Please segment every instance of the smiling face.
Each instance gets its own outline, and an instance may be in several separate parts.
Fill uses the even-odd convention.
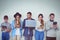
[[[38,19],[40,21],[44,18],[41,16],[39,16]]]
[[[15,19],[18,20],[20,20],[20,16],[17,15]]]

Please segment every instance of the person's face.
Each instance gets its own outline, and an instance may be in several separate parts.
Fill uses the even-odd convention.
[[[4,22],[8,22],[8,19],[4,19]]]
[[[21,18],[18,16],[16,16],[16,20],[19,20]]]
[[[51,15],[50,18],[52,20],[54,20],[54,15]]]
[[[42,15],[41,17],[40,15],[38,18],[39,21],[43,19]]]
[[[27,18],[31,18],[31,15],[29,14],[27,14]]]

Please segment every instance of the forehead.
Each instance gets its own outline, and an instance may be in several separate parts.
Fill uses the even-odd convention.
[[[26,15],[30,15],[32,14],[28,14]]]
[[[8,20],[8,18],[3,19],[6,20]]]
[[[20,17],[18,14],[16,17]]]
[[[42,18],[42,16],[38,16],[41,18]]]
[[[54,18],[54,15],[49,16],[52,17],[53,16]]]

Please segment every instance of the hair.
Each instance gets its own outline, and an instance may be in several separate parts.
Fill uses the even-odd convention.
[[[49,16],[53,15],[54,16],[56,15],[53,13],[52,12]]]
[[[18,12],[16,12],[16,15],[15,13],[14,17],[15,19],[17,15],[18,16],[21,18],[22,15]]]
[[[8,16],[6,15],[5,14],[4,19],[8,19]]]
[[[28,12],[26,13],[32,15],[32,13],[30,12]]]
[[[38,17],[39,19],[39,16],[42,16],[43,19],[43,14],[39,14]]]
[[[43,20],[42,18],[40,28],[41,26],[43,29],[44,25],[44,20]],[[44,14],[39,14],[38,17],[39,19],[39,15],[40,17],[41,15],[43,19],[43,15]]]

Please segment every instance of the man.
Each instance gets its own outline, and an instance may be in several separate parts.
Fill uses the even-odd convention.
[[[55,19],[55,15],[56,14],[52,13],[49,15],[50,19],[50,20],[46,22],[46,28],[47,32],[46,36],[46,40],[56,40],[56,31],[58,30],[58,26],[57,25],[56,26],[57,22],[55,22],[54,17]]]
[[[8,16],[6,14],[4,17],[4,21],[1,25],[2,30],[1,28],[2,34],[2,40],[9,40],[10,36],[9,34],[11,30],[11,26],[9,22],[8,21]]]
[[[24,34],[23,34],[25,38],[25,40],[32,40],[33,34],[33,29],[36,27],[25,27],[25,24],[26,20],[34,20],[32,17],[31,19],[32,13],[30,12],[27,13],[27,17],[28,18],[24,19],[23,24]]]

